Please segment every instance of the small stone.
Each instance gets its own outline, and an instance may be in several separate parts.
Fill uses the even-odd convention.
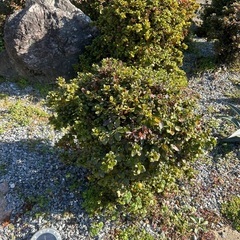
[[[15,184],[14,183],[10,183],[9,185],[11,189],[15,188]]]

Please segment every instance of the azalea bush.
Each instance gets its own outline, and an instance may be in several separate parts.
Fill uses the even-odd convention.
[[[98,28],[99,34],[87,48],[84,54],[80,56],[80,63],[77,77],[69,81],[59,77],[57,90],[49,93],[48,104],[52,109],[54,114],[50,121],[56,129],[61,130],[65,133],[57,144],[65,150],[63,156],[66,163],[81,166],[87,169],[88,188],[84,193],[85,200],[83,205],[88,212],[97,213],[101,210],[109,210],[131,215],[145,216],[156,203],[159,195],[178,189],[178,181],[182,179],[191,178],[193,174],[192,166],[194,162],[207,146],[211,145],[211,140],[208,129],[195,112],[197,101],[193,93],[186,87],[187,81],[185,74],[180,68],[183,56],[182,50],[186,47],[183,42],[196,6],[194,1],[190,0],[186,1],[168,0],[162,1],[119,0],[107,1],[86,0],[79,3],[80,8],[94,20],[93,24]]]
[[[202,17],[203,21],[203,28],[207,34],[208,40],[215,40],[215,48],[220,61],[231,63],[230,62],[239,61],[240,55],[240,4],[239,0],[213,0],[210,6],[206,8]]]
[[[96,211],[105,207],[113,209],[120,208],[129,213],[144,215],[149,207],[155,204],[157,194],[176,189],[178,179],[192,177],[192,164],[210,141],[206,128],[193,110],[196,105],[196,99],[189,89],[177,86],[175,81],[180,77],[175,73],[169,73],[165,70],[154,71],[150,68],[130,67],[120,61],[112,59],[104,59],[100,65],[94,65],[91,72],[79,73],[78,77],[68,83],[62,78],[58,79],[58,90],[54,91],[49,94],[48,102],[56,114],[51,119],[51,123],[59,130],[65,129],[66,133],[59,142],[59,146],[63,147],[71,155],[66,155],[65,162],[82,166],[89,170],[88,178],[90,182],[89,190],[85,192],[85,207],[90,211]]]
[[[80,59],[80,69],[88,68],[93,62],[96,63],[107,57],[112,57],[123,61],[131,65],[136,65],[144,67],[149,66],[155,69],[163,68],[169,71],[179,71],[178,67],[182,65],[183,56],[182,51],[186,46],[183,41],[188,32],[191,20],[197,7],[194,0],[181,1],[175,0],[167,0],[163,1],[153,0],[146,1],[140,0],[115,0],[111,1],[107,0],[85,0],[79,5],[82,10],[94,20],[94,24],[99,31],[99,35],[87,49],[86,53]]]

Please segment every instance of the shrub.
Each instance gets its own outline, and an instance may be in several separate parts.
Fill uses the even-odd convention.
[[[111,1],[107,0],[87,0],[82,2],[80,8],[91,17],[95,19],[95,24],[99,31],[99,35],[87,49],[86,54],[80,58],[80,69],[84,69],[84,67],[91,65],[92,61],[96,63],[107,57],[112,57],[123,61],[131,65],[150,66],[154,68],[164,68],[169,71],[177,71],[179,66],[181,66],[183,57],[182,51],[187,46],[182,42],[187,33],[190,22],[196,8],[195,0],[180,1],[176,0],[164,0],[166,1],[152,0],[147,1],[139,0],[115,0]]]
[[[0,4],[0,13],[4,15],[8,15],[14,11],[15,10],[20,8],[25,5],[25,0],[4,0],[6,1],[1,1]]]
[[[233,196],[229,201],[222,204],[221,212],[230,220],[231,220],[234,228],[240,232],[240,197],[236,196]]]
[[[94,65],[92,72],[84,73],[79,73],[78,77],[67,83],[60,77],[58,83],[59,88],[49,94],[48,102],[56,114],[51,119],[51,123],[58,129],[63,129],[67,131],[59,143],[63,148],[73,150],[70,155],[67,155],[66,161],[72,164],[81,165],[89,170],[90,189],[85,193],[85,206],[88,210],[95,209],[100,209],[105,206],[114,208],[118,206],[130,213],[145,215],[149,206],[155,205],[155,195],[176,188],[176,181],[182,177],[189,177],[191,173],[191,164],[202,151],[208,139],[206,129],[204,132],[200,119],[193,111],[196,101],[190,90],[176,86],[178,75],[174,73],[169,74],[166,70],[154,71],[150,68],[130,67],[119,61],[112,59],[104,59],[101,66]]]
[[[25,0],[6,0],[4,1],[0,1],[0,52],[3,48],[3,33],[4,25],[6,17],[12,13],[15,10],[19,9],[23,7],[25,3]]]
[[[240,54],[240,5],[239,0],[213,0],[210,6],[206,8],[202,16],[203,20],[203,28],[206,32],[209,40],[213,40],[216,39],[215,46],[216,52],[220,61],[224,61],[231,62],[239,60]]]

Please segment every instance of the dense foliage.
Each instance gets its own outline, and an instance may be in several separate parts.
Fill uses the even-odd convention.
[[[6,17],[10,15],[14,10],[20,9],[24,6],[25,2],[25,0],[7,0],[3,1],[0,1],[0,25],[2,29],[2,26]]]
[[[233,196],[229,201],[222,204],[221,208],[221,212],[233,223],[233,227],[240,232],[240,197],[238,196]]]
[[[219,60],[228,62],[239,61],[240,55],[240,4],[239,0],[212,0],[211,5],[205,9],[203,16],[203,28],[206,32],[209,39],[214,40],[216,39],[215,45],[217,54],[219,58]]]
[[[99,31],[99,36],[94,40],[92,45],[88,47],[85,55],[80,59],[82,64],[88,67],[92,62],[96,63],[107,57],[112,57],[123,61],[131,65],[146,66],[150,66],[156,69],[163,68],[169,71],[178,71],[178,68],[182,63],[183,56],[182,51],[187,46],[182,42],[188,31],[189,26],[196,7],[195,0],[190,0],[186,1],[170,0],[158,1],[160,0],[150,0],[146,1],[140,0],[115,0],[111,1],[107,0],[86,0],[81,2],[80,7],[86,14],[95,19],[94,23],[97,27]]]
[[[4,24],[7,16],[8,16],[15,10],[17,10],[23,7],[25,3],[25,0],[3,0],[5,1],[0,1],[0,51],[2,51],[4,47],[3,38]]]
[[[11,13],[15,10],[20,8],[24,6],[25,2],[25,0],[5,0],[0,2],[0,13],[5,15],[9,15]]]
[[[207,132],[203,131],[203,127],[199,118],[193,111],[196,103],[195,99],[189,90],[179,87],[175,84],[178,76],[174,73],[169,74],[165,69],[154,71],[150,68],[127,67],[124,63],[111,59],[104,59],[101,66],[95,65],[90,73],[79,73],[78,77],[67,84],[61,77],[58,82],[59,89],[49,94],[49,102],[55,113],[51,121],[57,129],[66,129],[66,133],[59,143],[64,148],[75,151],[66,157],[68,162],[81,165],[89,169],[90,190],[86,193],[87,199],[86,206],[96,210],[99,207],[120,205],[130,213],[145,214],[148,207],[154,204],[156,194],[174,189],[176,185],[176,181],[182,177],[187,177],[191,175],[191,164],[204,148],[207,138]]]

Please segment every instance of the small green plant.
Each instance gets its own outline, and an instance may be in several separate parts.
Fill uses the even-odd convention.
[[[208,226],[208,221],[207,221],[197,213],[197,211],[195,208],[188,205],[180,206],[179,205],[174,207],[167,204],[164,201],[159,204],[158,208],[154,208],[152,209],[154,217],[158,219],[158,228],[164,229],[162,235],[166,237],[163,239],[191,239],[199,236],[207,230]]]
[[[227,138],[222,140],[225,142],[239,142],[240,140],[240,109],[235,106],[232,104],[228,104],[229,107],[234,111],[237,116],[236,117],[226,116],[222,116],[222,118],[232,123],[237,129],[236,131]]]
[[[222,214],[228,218],[232,223],[233,227],[238,231],[240,232],[240,197],[238,196],[233,196],[230,200],[222,204],[221,209]]]
[[[0,94],[0,108],[4,110],[0,116],[0,134],[2,134],[13,127],[25,126],[29,126],[33,127],[37,124],[44,123],[48,122],[48,114],[43,108],[42,103],[33,103],[32,101],[28,100],[15,100],[11,99],[8,95],[4,94]]]
[[[14,124],[22,126],[25,126],[29,125],[35,121],[44,120],[45,122],[48,116],[48,115],[45,111],[38,107],[37,106],[27,105],[27,103],[25,103],[19,100],[15,103],[10,105],[9,110],[8,108],[9,113],[8,113],[10,117]]]
[[[3,126],[0,126],[0,135],[4,133],[5,131]]]
[[[135,225],[131,226],[130,226],[124,229],[119,231],[119,232],[115,238],[117,240],[150,240],[154,240],[155,238],[149,233],[145,231],[147,230],[142,229]]]
[[[4,100],[9,96],[7,94],[1,93],[0,94],[0,100]]]
[[[20,78],[16,80],[16,84],[17,84],[19,88],[23,89],[27,87],[27,85],[28,87],[30,83],[27,79],[23,78]]]
[[[42,216],[46,214],[46,211],[45,211],[50,202],[49,196],[45,195],[31,195],[27,197],[23,197],[24,202],[23,209],[22,209],[24,212],[25,213],[31,212],[30,211],[34,213],[35,218],[39,218],[39,216]]]
[[[92,223],[90,229],[90,233],[91,237],[96,237],[103,228],[104,227],[104,223],[102,222],[94,222],[96,223]]]

